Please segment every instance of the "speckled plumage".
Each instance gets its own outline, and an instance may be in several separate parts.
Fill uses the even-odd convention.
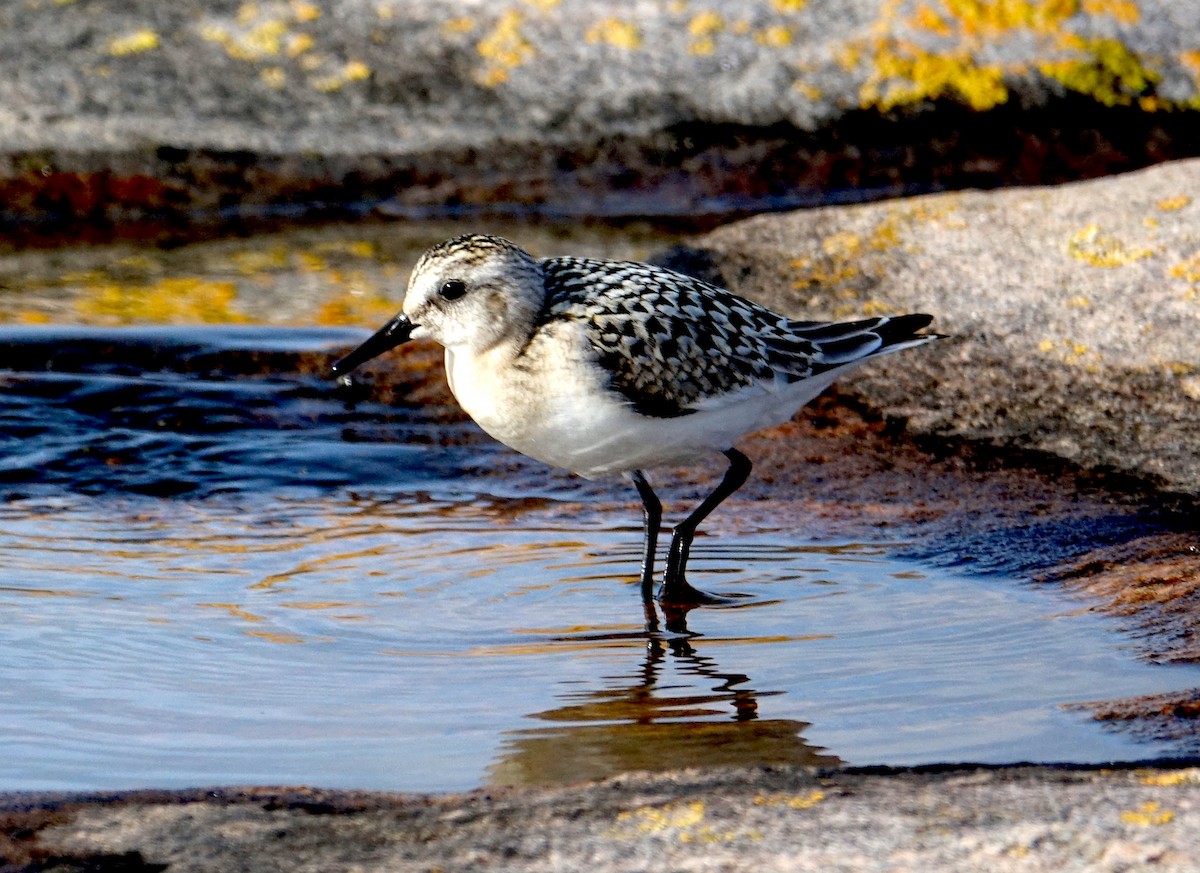
[[[561,320],[581,321],[614,390],[628,399],[638,413],[660,418],[691,414],[701,403],[759,383],[794,383],[886,349],[889,339],[907,339],[932,320],[927,316],[886,317],[836,324],[792,320],[716,286],[673,271],[641,263],[562,257],[541,260],[547,299],[538,321],[540,327]]]
[[[923,344],[936,337],[917,333],[933,320],[927,315],[907,315],[838,323],[796,321],[687,275],[641,263],[565,257],[538,259],[506,239],[473,233],[432,246],[415,264],[401,313],[333,367],[340,374],[410,338],[429,337],[443,344],[449,385],[463,407],[485,431],[521,453],[589,477],[622,472],[632,479],[644,504],[646,521],[642,589],[648,599],[662,508],[642,469],[686,462],[708,452],[723,452],[731,464],[719,486],[674,532],[660,599],[682,601],[704,599],[683,578],[689,547],[697,526],[720,502],[744,483],[752,464],[732,446],[741,436],[787,420],[843,372],[871,357]]]

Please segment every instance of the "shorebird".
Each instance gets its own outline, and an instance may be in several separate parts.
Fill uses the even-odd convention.
[[[466,234],[435,245],[421,256],[412,271],[401,312],[332,368],[341,378],[363,363],[411,339],[430,338],[443,345],[449,386],[462,407],[489,435],[524,455],[592,479],[618,473],[631,479],[643,504],[644,534],[640,589],[647,604],[654,595],[654,565],[663,509],[643,470],[688,462],[717,451],[730,462],[720,483],[673,531],[658,601],[669,604],[691,604],[715,599],[693,588],[684,577],[691,544],[699,524],[749,477],[751,461],[733,445],[742,436],[788,420],[844,372],[873,357],[924,344],[937,336],[918,333],[933,320],[923,313],[840,322],[796,321],[696,278],[645,263],[569,257],[536,258],[513,242],[492,235]]]

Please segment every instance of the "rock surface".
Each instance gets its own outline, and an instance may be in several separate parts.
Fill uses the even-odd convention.
[[[752,771],[684,771],[663,775],[632,774],[617,779],[575,787],[430,797],[250,789],[170,794],[148,792],[90,802],[13,797],[0,802],[9,855],[27,869],[168,871],[179,873],[238,870],[272,871],[553,870],[823,871],[928,870],[1050,871],[1073,870],[1192,870],[1200,847],[1200,768],[1116,770],[1036,768],[872,772],[781,768]]]
[[[1045,182],[1122,170],[1200,149],[1193,135],[1200,106],[1200,4],[1191,0],[1020,0],[1001,4],[911,0],[755,0],[731,6],[675,0],[617,8],[601,0],[419,3],[414,0],[121,0],[29,0],[0,8],[0,200],[9,219],[88,217],[117,221],[166,214],[196,219],[195,210],[313,209],[320,204],[386,200],[399,212],[419,214],[467,205],[591,214],[688,214],[853,199],[950,186]]]
[[[902,366],[866,367],[846,385],[886,413],[906,419],[915,433],[959,437],[1045,453],[1089,467],[1117,471],[1191,498],[1200,495],[1200,347],[1196,342],[1200,306],[1200,161],[1183,161],[1117,177],[1050,188],[943,194],[892,202],[760,216],[722,228],[665,260],[724,282],[734,290],[797,316],[850,318],[904,311],[935,313],[935,327],[951,338],[905,356]]]

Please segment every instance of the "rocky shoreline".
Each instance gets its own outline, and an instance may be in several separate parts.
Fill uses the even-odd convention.
[[[926,533],[986,531],[989,507],[1005,530],[1038,529],[1038,521],[1153,514],[1151,534],[1081,537],[1067,557],[1028,568],[1038,581],[1066,586],[1136,631],[1143,658],[1196,662],[1200,563],[1195,527],[1200,478],[1200,176],[1200,3],[1169,0],[983,3],[775,0],[722,7],[678,0],[619,10],[599,0],[421,4],[407,0],[188,0],[180,3],[31,0],[0,9],[0,231],[7,247],[129,236],[170,244],[255,222],[354,216],[421,219],[504,214],[673,218],[716,230],[659,258],[798,316],[847,318],[911,310],[931,311],[948,339],[897,368],[863,372],[822,418],[755,439],[765,470],[827,525],[893,523]],[[1200,780],[1194,760],[1114,769],[1035,767],[877,771],[784,769],[638,774],[581,786],[416,797],[291,789],[239,789],[78,797],[0,796],[0,870],[222,870],[643,869],[1191,869],[1197,852]],[[1095,717],[1143,731],[1196,735],[1195,693],[1094,705]],[[771,487],[744,495],[770,513]],[[819,208],[726,221],[746,214],[822,204]],[[794,463],[815,456],[826,462],[822,475]]]

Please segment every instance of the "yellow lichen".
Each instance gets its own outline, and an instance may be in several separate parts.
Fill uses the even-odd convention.
[[[1194,300],[1200,298],[1200,251],[1168,267],[1167,272],[1168,277],[1187,283],[1188,287],[1184,291],[1184,300]]]
[[[1137,55],[1117,40],[1105,38],[1086,38],[1068,33],[1062,40],[1064,47],[1075,50],[1082,55],[1075,59],[1040,62],[1037,67],[1045,76],[1056,80],[1069,89],[1089,96],[1107,106],[1129,105],[1154,83],[1162,78],[1162,74],[1145,66]],[[1158,101],[1151,101],[1149,107],[1158,107]]]
[[[1193,201],[1190,195],[1179,195],[1177,196],[1168,198],[1158,201],[1157,208],[1163,211],[1177,211],[1189,205]]]
[[[588,29],[585,35],[585,40],[590,44],[602,43],[628,50],[635,50],[641,47],[642,43],[640,32],[633,23],[618,18],[608,17],[594,24]]]
[[[120,37],[116,37],[109,41],[107,49],[109,55],[116,57],[122,57],[147,52],[158,48],[160,44],[159,36],[153,29],[144,28]]]
[[[1200,768],[1188,768],[1184,769],[1160,773],[1149,773],[1142,776],[1140,781],[1145,785],[1156,786],[1170,786],[1200,784]]]
[[[478,81],[490,88],[507,81],[511,70],[524,64],[535,55],[535,49],[522,33],[521,26],[524,19],[521,12],[510,9],[499,18],[492,30],[476,43],[476,52],[488,62],[478,76]]]
[[[705,814],[705,805],[703,801],[671,804],[655,807],[644,807],[619,813],[616,820],[619,824],[627,826],[627,830],[637,834],[650,834],[670,829],[680,829],[693,827],[703,821]]]
[[[274,57],[280,54],[284,38],[288,33],[287,23],[280,19],[267,19],[248,29],[235,33],[218,25],[206,25],[201,30],[202,37],[223,46],[229,56],[235,59],[247,61],[255,61]]]
[[[687,29],[689,34],[694,37],[708,36],[725,29],[725,20],[719,13],[709,10],[696,14],[689,22]]]
[[[1155,826],[1167,824],[1173,820],[1175,814],[1169,810],[1163,809],[1159,803],[1152,801],[1145,802],[1136,810],[1125,811],[1121,813],[1121,819],[1124,823],[1140,826]]]
[[[311,2],[305,2],[305,0],[292,0],[291,4],[294,20],[300,23],[305,23],[313,21],[321,17],[322,12],[320,8]]]
[[[336,92],[350,82],[369,78],[371,73],[370,67],[361,61],[349,61],[334,73],[311,80],[315,90],[324,93]]]
[[[286,73],[281,67],[265,67],[260,72],[260,77],[265,84],[274,89],[282,89],[286,84]]]
[[[807,0],[772,0],[773,7],[780,13],[791,13],[800,11],[806,6]]]
[[[819,88],[803,80],[797,79],[792,84],[792,89],[808,99],[814,101],[822,99],[823,93]]]
[[[370,67],[362,61],[352,60],[346,63],[342,70],[342,74],[347,81],[358,81],[366,79],[370,77],[371,71]]]
[[[1179,55],[1179,59],[1182,64],[1189,69],[1193,76],[1200,78],[1200,50],[1188,50],[1183,52]]]
[[[1070,256],[1082,262],[1099,267],[1120,267],[1150,257],[1156,253],[1153,248],[1142,246],[1129,246],[1117,239],[1103,234],[1099,225],[1093,223],[1086,226],[1072,235],[1067,242],[1067,251]]]
[[[1132,0],[1083,0],[1082,6],[1084,11],[1093,15],[1108,15],[1123,24],[1132,25],[1141,22],[1141,13],[1136,2]]]
[[[290,34],[286,41],[286,53],[288,57],[295,58],[312,49],[315,43],[314,39],[311,35],[304,33]]]
[[[922,3],[917,6],[910,21],[916,28],[936,35],[940,37],[949,37],[954,33],[947,19],[926,4]]]
[[[793,41],[793,35],[790,29],[783,26],[778,25],[766,28],[755,34],[755,40],[761,45],[771,48],[782,48],[790,45]]]
[[[760,794],[755,797],[754,802],[755,806],[785,806],[792,809],[807,809],[815,806],[825,799],[826,793],[820,790],[813,790],[805,794],[790,794],[782,793],[765,795]]]
[[[451,18],[443,23],[441,28],[443,33],[447,35],[452,35],[470,32],[475,26],[475,21],[469,17],[463,16],[461,17]]]
[[[843,52],[840,62],[846,66],[864,51],[872,62],[859,96],[863,106],[889,109],[898,105],[945,98],[956,99],[980,111],[994,107],[1008,100],[1007,76],[1027,75],[1031,67],[1067,88],[1089,96],[1106,105],[1137,105],[1149,112],[1176,106],[1152,93],[1154,84],[1162,78],[1161,70],[1116,39],[1082,37],[1066,28],[1067,20],[1081,13],[1112,18],[1123,25],[1140,21],[1138,5],[1130,0],[923,0],[911,6],[904,0],[888,0],[870,36]],[[1033,47],[1035,60],[1000,63],[984,58],[984,50],[1005,43]],[[1200,96],[1182,105],[1200,104]]]

